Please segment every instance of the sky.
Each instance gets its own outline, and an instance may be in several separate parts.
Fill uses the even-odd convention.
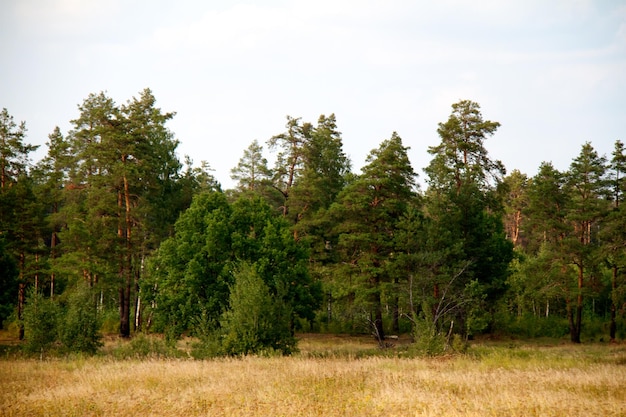
[[[479,103],[484,119],[500,122],[502,126],[485,143],[491,157],[502,161],[510,173],[514,168],[533,177],[542,162],[552,162],[557,169],[566,170],[585,142],[591,142],[596,150],[609,158],[616,140],[626,141],[626,1],[622,0],[412,0],[196,0],[0,0],[0,108],[6,108],[16,121],[26,121],[28,143],[41,146],[32,158],[35,162],[46,154],[48,136],[57,125],[66,134],[79,114],[77,106],[91,93],[104,92],[121,105],[150,87],[161,110],[177,114],[167,125],[179,141],[178,157],[190,156],[196,165],[206,160],[224,189],[235,187],[229,173],[255,138],[263,145],[268,159],[273,160],[265,141],[285,131],[286,115],[315,123],[320,115],[335,114],[345,150],[358,174],[369,152],[396,131],[410,149],[409,158],[422,183],[429,160],[428,147],[438,145],[437,125],[449,119],[452,104],[465,99]]]

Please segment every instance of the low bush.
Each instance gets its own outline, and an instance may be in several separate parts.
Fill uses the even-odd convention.
[[[568,322],[566,318],[554,315],[549,317],[527,314],[522,316],[500,315],[497,319],[497,330],[502,333],[523,338],[537,338],[541,337],[558,338],[566,336],[569,332]]]
[[[29,292],[23,313],[23,317],[24,333],[26,342],[23,346],[25,352],[29,354],[37,353],[42,355],[53,348],[54,343],[58,340],[58,322],[60,315],[60,308],[55,302],[33,290]]]
[[[176,358],[185,356],[185,353],[168,343],[160,337],[155,335],[151,335],[139,333],[132,337],[130,341],[120,341],[117,346],[113,347],[110,352],[112,356],[118,359],[134,359],[157,358]]]
[[[102,345],[100,330],[101,324],[97,309],[93,291],[88,286],[79,286],[68,293],[65,313],[60,317],[59,328],[59,337],[64,349],[70,352],[79,352],[89,354],[95,354]]]

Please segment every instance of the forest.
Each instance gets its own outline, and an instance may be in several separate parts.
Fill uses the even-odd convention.
[[[410,334],[414,344],[431,355],[485,334],[562,338],[574,342],[623,340],[626,335],[626,212],[624,207],[626,158],[623,142],[616,140],[611,156],[599,155],[590,142],[583,145],[565,172],[544,161],[532,178],[489,157],[487,142],[501,125],[483,117],[478,103],[466,99],[452,104],[450,116],[436,127],[441,143],[428,149],[431,161],[423,170],[423,190],[402,138],[395,131],[369,154],[360,173],[353,172],[334,113],[310,122],[287,115],[286,125],[264,143],[253,140],[231,172],[236,187],[224,191],[205,162],[196,168],[188,157],[179,161],[175,136],[166,124],[176,115],[161,111],[152,92],[147,88],[121,106],[104,93],[90,94],[82,103],[68,133],[56,128],[48,137],[46,156],[34,163],[30,157],[37,147],[28,144],[26,122],[16,122],[6,108],[0,115],[0,319],[4,328],[16,334],[26,352],[54,351],[96,353],[102,344],[102,335],[115,333],[124,338],[155,332],[171,343],[187,336],[196,338],[195,356],[242,355],[269,351],[289,354],[297,350],[297,332],[372,335],[382,349],[399,334]],[[266,151],[274,155],[275,166],[269,166]]]

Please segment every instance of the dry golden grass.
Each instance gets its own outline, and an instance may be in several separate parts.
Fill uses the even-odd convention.
[[[221,359],[205,361],[181,360],[137,360],[117,361],[104,357],[71,360],[59,359],[42,361],[21,359],[0,361],[0,415],[6,416],[387,416],[626,416],[626,346],[558,346],[544,347],[479,345],[471,349],[476,354],[432,359],[405,359],[397,357],[367,357],[360,359],[345,355],[333,357],[327,354],[333,348],[355,351],[372,347],[357,338],[309,338],[301,342],[302,354],[284,358],[267,358]],[[326,359],[315,358],[314,353],[326,352]]]

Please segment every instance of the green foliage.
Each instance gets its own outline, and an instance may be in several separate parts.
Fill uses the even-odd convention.
[[[433,306],[424,301],[420,314],[414,314],[412,320],[413,328],[411,333],[413,341],[409,348],[409,353],[413,355],[424,356],[436,356],[453,353],[464,353],[467,348],[467,343],[463,337],[454,329],[454,321],[446,322],[444,326],[440,326],[433,314]]]
[[[90,354],[95,354],[102,345],[100,332],[101,323],[101,319],[96,308],[96,303],[93,290],[85,285],[79,285],[66,294],[66,306],[65,311],[59,322],[59,337],[64,349],[70,352],[80,352]]]
[[[193,187],[189,178],[180,178],[181,165],[175,154],[178,143],[165,124],[175,116],[156,107],[156,100],[150,89],[146,89],[121,107],[103,93],[89,95],[79,107],[79,116],[72,122],[73,128],[65,140],[57,133],[51,140],[50,152],[39,168],[39,176],[43,189],[56,190],[45,203],[50,213],[52,241],[61,243],[55,247],[51,261],[52,270],[73,284],[83,279],[95,284],[117,289],[116,306],[120,312],[119,332],[127,338],[130,334],[130,319],[135,280],[141,278],[143,259],[172,231],[171,227],[185,203],[187,190]]]
[[[112,309],[106,309],[100,312],[99,320],[101,324],[100,330],[101,334],[113,334],[119,331],[119,311]]]
[[[142,283],[142,291],[155,308],[145,312],[154,316],[154,330],[166,332],[168,338],[176,338],[185,331],[194,329],[193,319],[208,314],[216,323],[227,302],[230,279],[227,268],[231,254],[231,208],[223,194],[219,192],[197,194],[188,210],[184,212],[176,223],[176,234],[164,242],[148,263],[147,273]]]
[[[259,198],[241,198],[230,204],[221,192],[197,195],[188,211],[182,214],[176,225],[176,235],[162,244],[156,255],[148,264],[148,273],[142,288],[153,306],[150,313],[154,316],[155,330],[163,330],[171,337],[175,338],[186,331],[194,335],[203,336],[219,328],[219,321],[222,314],[228,307],[228,300],[237,264],[242,261],[254,264],[257,273],[277,302],[283,303],[292,316],[285,320],[291,327],[299,317],[312,321],[321,296],[318,284],[311,281],[307,267],[308,253],[303,245],[295,241],[285,220],[276,214],[268,204]]]
[[[0,328],[3,328],[3,322],[10,316],[14,309],[18,287],[18,272],[16,263],[12,255],[8,252],[6,242],[4,238],[0,238]]]
[[[75,288],[64,294],[61,301],[54,301],[31,289],[28,295],[23,317],[26,341],[25,350],[30,353],[38,353],[55,347],[59,352],[95,354],[102,345],[99,330],[101,325],[96,308],[93,293],[90,288],[85,286]]]
[[[557,338],[561,338],[568,334],[568,325],[566,317],[555,315],[551,315],[547,317],[543,316],[539,316],[528,313],[521,316],[506,315],[506,314],[499,315],[498,322],[498,330],[510,335],[526,338],[538,338],[542,337]]]
[[[169,344],[161,338],[157,336],[153,336],[142,333],[138,333],[131,338],[130,341],[122,341],[111,350],[111,355],[118,359],[141,359],[152,358],[156,359],[161,358],[175,358],[184,356],[184,353]]]
[[[296,343],[290,328],[291,312],[289,306],[283,302],[280,292],[275,295],[270,294],[270,290],[256,270],[254,265],[244,264],[240,265],[234,276],[234,283],[231,289],[229,303],[229,309],[222,314],[223,348],[224,352],[230,355],[243,355],[263,353],[265,351],[279,351],[287,355],[294,351]]]
[[[210,335],[204,336],[197,341],[193,343],[191,347],[190,356],[199,360],[215,358],[224,356],[223,342],[220,331],[215,331]]]
[[[420,317],[416,316],[413,322],[413,330],[412,335],[414,340],[410,350],[424,356],[435,356],[443,354],[446,350],[448,343],[446,335],[441,333],[433,322],[432,318],[432,314],[429,313],[430,307],[426,306],[424,310],[425,313]]]
[[[237,189],[242,192],[256,192],[262,195],[266,192],[269,187],[272,174],[270,170],[267,166],[267,159],[262,156],[263,147],[255,139],[245,151],[243,156],[236,167],[231,170],[231,179],[238,181]]]
[[[182,334],[199,337],[192,356],[290,351],[295,330],[386,333],[403,331],[414,321],[415,349],[430,354],[449,350],[453,340],[489,331],[502,331],[526,337],[561,336],[567,314],[572,341],[623,336],[626,263],[624,197],[626,193],[624,144],[617,140],[610,164],[587,143],[565,173],[544,162],[533,179],[515,170],[508,178],[501,162],[490,158],[484,143],[499,129],[499,123],[483,119],[479,104],[466,100],[453,104],[451,116],[437,127],[441,143],[428,149],[433,158],[426,169],[428,189],[420,195],[407,152],[396,132],[370,153],[360,176],[351,173],[334,114],[319,117],[316,125],[288,116],[286,130],[267,142],[277,153],[275,170],[269,171],[262,147],[254,140],[232,173],[239,189],[224,195],[205,162],[197,169],[188,158],[185,174],[175,154],[178,142],[165,125],[175,114],[161,112],[151,91],[147,89],[121,106],[103,93],[90,95],[79,107],[79,114],[66,138],[57,127],[49,137],[49,154],[32,170],[28,157],[36,147],[25,144],[25,123],[16,124],[5,108],[0,114],[0,322],[13,312],[18,326],[24,322],[29,352],[53,349],[94,353],[100,346],[98,329],[130,336],[133,301],[141,295],[141,315],[152,331],[163,332],[169,349]],[[160,348],[139,337],[128,347],[142,355]],[[32,293],[25,304],[23,288],[34,287],[54,300]],[[90,290],[76,287],[86,282],[101,292],[96,301]],[[414,316],[426,304],[430,315]],[[272,316],[276,329],[260,320]],[[445,331],[454,322],[454,332]]]
[[[383,301],[388,299],[397,313],[399,306],[398,295],[395,288],[400,281],[406,279],[406,275],[393,266],[397,259],[394,254],[398,250],[395,233],[408,208],[416,198],[415,174],[408,158],[408,148],[403,146],[401,138],[394,132],[391,138],[382,142],[379,148],[372,150],[367,159],[368,164],[364,167],[362,175],[343,189],[329,213],[335,224],[336,245],[340,258],[336,265],[335,276],[330,287],[334,299],[347,301],[347,308],[359,314],[365,313],[371,318],[378,340],[384,340],[385,331],[383,327]]]
[[[501,161],[490,159],[484,144],[485,140],[494,134],[500,126],[500,123],[483,119],[479,104],[468,100],[462,100],[452,105],[452,112],[448,120],[444,123],[439,123],[438,133],[441,138],[441,143],[428,150],[434,157],[430,164],[425,170],[429,177],[429,185],[435,189],[460,189],[463,185],[474,184],[482,190],[490,188],[491,180],[498,182],[505,173],[505,169]]]
[[[31,289],[28,294],[23,313],[23,319],[25,338],[24,350],[28,353],[38,353],[43,354],[44,351],[49,351],[58,339],[58,333],[60,329],[59,322],[61,311],[58,304]]]
[[[513,258],[513,245],[506,237],[503,221],[502,194],[498,192],[505,170],[501,162],[490,158],[484,144],[485,140],[495,133],[500,123],[483,120],[478,103],[464,100],[452,105],[453,112],[446,123],[440,123],[438,131],[442,143],[428,150],[434,156],[427,169],[429,188],[425,200],[424,244],[414,250],[420,255],[412,263],[424,270],[433,288],[435,306],[446,306],[436,320],[453,319],[462,324],[463,331],[469,334],[487,329],[491,319],[490,315],[496,302],[505,292],[509,265]]]

